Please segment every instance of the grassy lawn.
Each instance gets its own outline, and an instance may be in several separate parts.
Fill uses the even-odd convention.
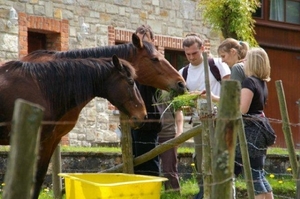
[[[296,192],[296,184],[295,180],[293,180],[291,175],[280,175],[276,176],[269,173],[267,177],[269,181],[272,186],[275,199],[284,199],[295,198]],[[193,199],[193,197],[198,191],[197,183],[195,179],[181,180],[181,196],[173,192],[161,190],[161,199]],[[61,149],[62,152],[83,152],[116,153],[121,153],[121,147],[72,147],[62,146]],[[246,184],[243,178],[241,177],[236,180],[237,198],[240,199],[247,199],[247,191]],[[288,151],[286,149],[278,148],[271,148],[268,150],[268,154],[284,155],[288,155]],[[54,198],[53,193],[51,189],[45,188],[41,193],[39,199],[50,199]],[[193,153],[195,148],[184,147],[179,147],[178,152],[181,153]],[[0,151],[9,151],[9,146],[0,146]],[[299,152],[297,150],[297,155]],[[66,197],[64,195],[63,199]]]
[[[61,151],[64,152],[93,152],[98,153],[96,152],[103,153],[121,153],[121,148],[119,147],[84,147],[66,146],[61,146]],[[272,147],[267,150],[268,154],[284,155],[288,155],[288,151],[287,149]],[[178,153],[192,153],[194,152],[194,148],[186,147],[179,147],[178,149]],[[9,151],[9,146],[0,146],[0,151]],[[296,150],[296,153],[299,154],[300,150]]]
[[[62,152],[93,152],[110,153],[121,153],[121,148],[119,147],[76,147],[62,146],[61,149]],[[284,155],[288,155],[288,153],[287,149],[279,148],[275,148],[269,148],[268,150],[268,154]],[[194,152],[194,148],[186,147],[179,147],[178,149],[178,153],[192,153]],[[297,151],[298,154],[300,151],[298,150]],[[1,147],[0,149],[1,151]]]
[[[268,175],[268,179],[271,184],[273,188],[274,198],[277,199],[294,199],[296,194],[295,181],[294,181],[289,177],[281,177],[279,176],[271,178]],[[178,194],[171,191],[165,191],[162,187],[161,194],[161,199],[193,199],[193,197],[198,191],[197,183],[195,179],[190,179],[188,180],[184,180],[186,181],[181,180],[181,195],[178,195]],[[246,184],[244,180],[245,179],[239,178],[236,180],[237,198],[238,199],[248,199],[247,194]],[[54,198],[52,190],[46,189],[44,189],[41,193],[39,199],[50,199]],[[65,199],[65,195],[64,194],[63,199]]]

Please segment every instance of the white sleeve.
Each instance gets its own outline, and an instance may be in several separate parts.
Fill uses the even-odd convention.
[[[222,62],[222,59],[220,58],[214,58],[215,65],[217,66],[220,72],[221,78],[223,78],[223,77],[231,74],[231,71],[229,67],[226,63]]]

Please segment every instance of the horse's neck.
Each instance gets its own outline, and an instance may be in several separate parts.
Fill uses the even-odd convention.
[[[113,55],[117,55],[120,58],[130,62],[132,61],[134,52],[134,46],[132,44],[128,43],[126,44],[122,44],[110,46],[101,47],[99,48],[103,50],[100,51],[101,57],[103,53],[105,55],[107,55],[104,57],[109,57],[109,58],[113,56]]]
[[[131,43],[125,43],[127,44],[122,44],[110,46],[106,46],[90,48],[72,50],[61,52],[56,52],[55,55],[56,58],[66,58],[64,57],[71,58],[87,58],[91,57],[96,58],[102,58],[100,57],[106,58],[110,58],[114,55],[115,55],[119,58],[123,59],[129,62],[132,62],[135,57],[136,51],[135,46]]]

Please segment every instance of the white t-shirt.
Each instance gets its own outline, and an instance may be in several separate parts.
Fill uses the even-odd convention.
[[[205,77],[204,62],[203,62],[199,65],[195,66],[191,65],[191,62],[189,65],[187,78],[186,82],[187,88],[191,91],[201,91],[206,89],[205,84]],[[209,73],[210,87],[212,93],[220,97],[220,93],[221,85],[216,79],[213,75],[209,67],[208,69]],[[217,66],[220,72],[221,78],[225,76],[230,75],[231,73],[230,69],[226,63],[222,62],[221,58],[213,58],[216,66]],[[184,67],[179,70],[179,73],[182,75]]]

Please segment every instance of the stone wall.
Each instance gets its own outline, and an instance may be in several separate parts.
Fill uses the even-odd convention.
[[[98,172],[113,168],[115,166],[122,163],[122,157],[120,153],[96,153],[88,152],[84,153],[76,152],[71,153],[69,152],[63,152],[61,161],[62,165],[62,173],[98,173]],[[292,175],[288,169],[290,165],[288,156],[278,155],[268,155],[266,160],[265,169],[267,173],[271,173],[279,176]],[[192,154],[188,153],[181,154],[181,152],[178,156],[178,170],[180,178],[185,180],[191,178],[194,173],[192,162],[193,164]],[[8,152],[0,152],[0,182],[4,182],[4,175],[7,168],[6,168],[8,157]],[[52,183],[52,167],[51,162],[44,182],[44,186],[50,187]]]
[[[157,41],[156,46],[163,53],[164,49],[182,50],[181,44],[171,45],[176,41],[180,41],[188,32],[195,32],[200,34],[207,42],[212,54],[216,54],[216,47],[220,41],[220,34],[212,31],[210,26],[204,25],[201,14],[197,9],[199,1],[193,0],[146,0],[140,1],[132,0],[122,1],[124,0],[105,1],[83,0],[0,0],[0,63],[5,61],[17,59],[27,54],[27,31],[35,31],[47,34],[47,45],[48,49],[61,50],[74,49],[108,45],[114,45],[117,37],[119,41],[127,42],[131,40],[129,36],[140,24],[149,24],[155,32]],[[119,117],[114,109],[106,100],[100,99],[95,99],[83,109],[76,127],[67,136],[62,139],[64,144],[69,144],[75,146],[90,146],[95,142],[116,142],[120,140],[115,132],[118,125],[118,119]],[[8,27],[7,23],[9,19],[9,12],[12,7],[18,12],[19,16],[18,23],[14,26]],[[88,35],[82,38],[81,25],[84,23],[88,29]]]

